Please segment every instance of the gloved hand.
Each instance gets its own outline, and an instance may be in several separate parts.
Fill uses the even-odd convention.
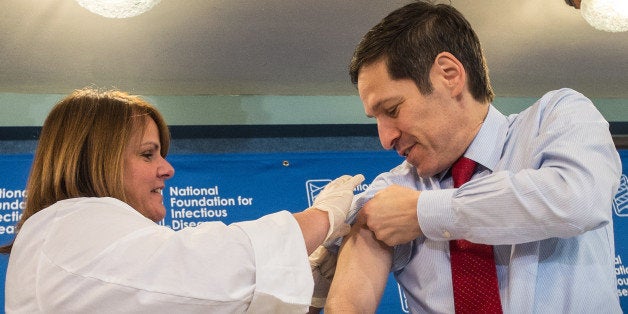
[[[345,223],[352,201],[354,195],[353,191],[357,185],[361,183],[364,179],[362,173],[354,176],[344,175],[330,182],[318,195],[315,199],[312,207],[327,212],[329,217],[330,227],[323,244],[325,246],[331,243],[337,238],[346,235],[350,230],[350,226]]]
[[[314,290],[311,303],[311,307],[321,309],[324,307],[326,299],[335,271],[337,259],[337,255],[330,253],[325,247],[321,245],[309,256],[309,260],[314,281]]]

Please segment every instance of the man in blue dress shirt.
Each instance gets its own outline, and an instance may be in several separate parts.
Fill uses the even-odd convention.
[[[326,312],[374,312],[383,293],[389,272],[393,271],[407,297],[409,309],[414,313],[454,313],[454,301],[449,241],[461,239],[492,246],[501,308],[504,313],[621,313],[614,270],[614,240],[612,220],[612,200],[618,188],[621,166],[607,123],[589,99],[570,88],[550,91],[521,113],[505,116],[492,106],[493,94],[479,40],[466,19],[450,5],[415,2],[394,11],[368,32],[356,49],[350,67],[351,80],[356,84],[367,115],[376,119],[382,147],[397,151],[406,161],[376,178],[368,190],[357,196],[353,205],[358,218],[339,252],[337,269],[325,307]],[[469,182],[454,189],[450,168],[462,155],[477,162],[477,169]]]

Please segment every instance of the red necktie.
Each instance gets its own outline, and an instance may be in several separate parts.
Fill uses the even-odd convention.
[[[496,270],[492,246],[472,243],[465,240],[451,240],[450,245],[450,252],[455,310],[456,314],[467,313],[502,313]],[[476,162],[466,157],[462,157],[453,164],[451,174],[456,188],[465,183],[471,178],[476,167]]]

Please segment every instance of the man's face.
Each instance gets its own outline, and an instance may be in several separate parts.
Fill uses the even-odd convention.
[[[425,96],[420,93],[414,81],[409,79],[393,80],[388,73],[385,58],[362,67],[358,77],[358,89],[366,115],[377,119],[378,133],[382,146],[386,149],[394,149],[410,163],[416,167],[418,174],[422,177],[432,176],[448,168],[460,154],[462,143],[458,143],[456,134],[461,127],[456,127],[459,122],[461,108],[450,95],[448,91],[438,79],[438,72],[432,70],[429,75],[435,90],[429,95]]]

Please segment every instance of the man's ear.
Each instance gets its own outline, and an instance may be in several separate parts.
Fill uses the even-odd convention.
[[[450,91],[452,97],[457,97],[463,92],[466,82],[466,73],[463,65],[454,55],[448,52],[441,52],[436,57],[432,68],[437,76]]]

